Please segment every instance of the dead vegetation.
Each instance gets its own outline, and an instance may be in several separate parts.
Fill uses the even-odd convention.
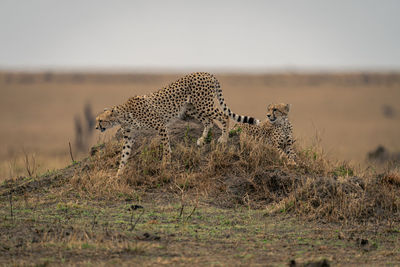
[[[220,135],[218,128],[213,129],[203,147],[196,147],[196,140],[202,130],[200,125],[193,121],[177,121],[171,128],[173,157],[169,166],[161,164],[159,142],[152,132],[139,132],[126,170],[121,178],[116,178],[121,148],[118,137],[92,148],[88,157],[63,169],[41,175],[6,181],[0,187],[0,215],[5,218],[0,227],[3,234],[0,238],[0,263],[27,264],[34,262],[38,264],[116,264],[120,263],[154,265],[161,260],[166,264],[209,264],[216,261],[224,265],[282,263],[326,262],[364,264],[369,261],[363,257],[354,259],[354,254],[361,252],[376,264],[384,260],[389,263],[398,260],[396,246],[399,232],[400,184],[399,170],[393,167],[380,174],[355,169],[345,162],[330,162],[318,146],[304,147],[298,146],[298,165],[290,168],[270,146],[250,138],[241,138],[233,132],[227,145],[221,145],[214,142]]]
[[[2,103],[3,122],[0,177],[0,265],[118,265],[123,266],[196,265],[305,265],[328,262],[339,265],[396,265],[400,262],[399,213],[400,172],[397,158],[398,114],[399,74],[322,74],[218,75],[224,85],[227,100],[235,111],[264,116],[266,101],[287,101],[297,109],[291,115],[296,130],[299,165],[293,168],[286,166],[268,146],[251,139],[241,139],[233,131],[227,146],[214,143],[220,134],[218,128],[209,133],[206,146],[199,148],[194,144],[203,129],[195,122],[179,121],[171,127],[173,158],[170,166],[160,165],[158,141],[152,133],[140,132],[127,170],[121,179],[115,178],[122,144],[115,139],[95,145],[88,156],[88,149],[98,137],[95,133],[90,139],[90,108],[82,109],[94,95],[93,110],[98,111],[112,103],[119,103],[133,94],[146,94],[176,79],[179,75],[150,75],[60,74],[56,73],[32,74],[2,73],[3,86]],[[331,161],[322,150],[322,145],[329,153],[329,158],[352,159],[352,163]],[[322,129],[314,144],[304,139]],[[380,143],[384,149],[379,148],[365,162],[365,155]],[[252,98],[243,102],[243,87]],[[74,118],[78,110],[81,122],[74,127]],[[358,167],[353,162],[366,164]]]
[[[201,130],[199,125],[194,122],[177,121],[171,129],[173,150],[171,165],[161,165],[159,142],[151,133],[145,132],[137,134],[135,147],[124,175],[120,178],[115,177],[120,155],[121,145],[117,138],[92,148],[91,156],[79,163],[74,164],[54,177],[65,176],[59,179],[66,182],[65,193],[72,192],[82,197],[104,199],[132,198],[143,197],[149,194],[162,198],[180,200],[183,207],[187,199],[211,203],[220,207],[232,208],[243,205],[258,209],[264,209],[270,214],[286,212],[293,213],[311,220],[317,220],[348,223],[364,223],[377,220],[385,220],[391,223],[400,221],[400,180],[399,172],[393,169],[381,175],[365,172],[356,173],[347,163],[333,163],[328,161],[321,150],[316,147],[302,148],[298,146],[298,167],[288,167],[279,157],[278,153],[267,145],[251,138],[240,138],[234,133],[227,145],[216,144],[214,136],[219,136],[218,128],[214,128],[206,145],[200,148],[196,146],[195,141]],[[45,176],[42,181],[47,181]]]
[[[371,163],[366,161],[366,154],[380,144],[390,152],[395,153],[400,150],[398,139],[400,123],[398,114],[400,93],[398,89],[400,78],[399,73],[329,73],[235,74],[215,73],[223,86],[224,95],[231,108],[239,113],[247,114],[260,118],[265,117],[265,106],[271,102],[284,102],[291,103],[293,107],[291,117],[296,135],[306,142],[316,129],[320,131],[323,139],[323,146],[332,158],[347,160],[365,167]],[[0,134],[0,181],[13,177],[26,175],[22,147],[30,154],[35,154],[37,169],[36,173],[62,168],[71,161],[67,142],[71,143],[74,160],[81,160],[88,151],[99,139],[99,133],[94,133],[88,145],[85,137],[78,138],[79,127],[75,127],[75,120],[79,115],[82,132],[88,127],[83,108],[90,102],[94,114],[101,111],[104,107],[121,103],[131,96],[148,94],[180,77],[183,73],[169,74],[149,74],[66,73],[48,72],[40,73],[0,72],[0,83],[2,87],[0,94],[0,111],[3,128]],[[75,145],[81,143],[80,139],[84,141],[83,152]],[[243,101],[243,88],[249,97],[248,101]]]
[[[366,172],[361,176],[356,176],[353,169],[345,163],[335,164],[327,161],[322,153],[315,148],[298,148],[299,158],[298,167],[294,168],[286,166],[273,149],[267,145],[251,139],[239,138],[235,135],[226,146],[217,144],[213,141],[203,148],[196,148],[194,141],[197,134],[195,130],[193,134],[185,133],[184,142],[175,142],[172,164],[164,168],[159,159],[158,140],[141,140],[122,179],[117,180],[113,178],[118,162],[120,146],[116,141],[106,144],[105,148],[94,155],[94,164],[83,166],[92,170],[74,175],[71,182],[78,190],[98,196],[104,196],[104,188],[106,188],[110,197],[114,197],[116,192],[123,192],[129,195],[133,191],[141,190],[145,191],[160,190],[165,192],[176,193],[183,189],[192,195],[211,201],[220,206],[231,207],[238,205],[247,205],[253,208],[266,208],[272,212],[292,212],[310,219],[318,219],[331,221],[362,222],[378,219],[398,220],[400,215],[399,180],[398,172],[391,172],[378,176]],[[179,128],[188,130],[194,125],[181,123]]]

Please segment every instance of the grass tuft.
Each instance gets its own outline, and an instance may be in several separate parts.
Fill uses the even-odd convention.
[[[227,144],[217,144],[214,139],[200,148],[193,142],[188,142],[189,130],[193,129],[186,124],[182,124],[183,138],[172,141],[173,149],[171,164],[161,164],[159,140],[143,135],[138,137],[136,147],[132,152],[130,160],[122,177],[115,178],[121,145],[117,140],[113,140],[102,146],[77,169],[71,181],[74,191],[83,196],[94,198],[108,198],[113,199],[135,197],[151,192],[157,192],[180,199],[184,195],[210,202],[221,207],[234,207],[244,205],[254,208],[266,208],[268,212],[292,213],[311,219],[339,222],[363,222],[377,218],[391,218],[399,212],[400,200],[397,196],[400,177],[398,172],[389,172],[380,176],[367,173],[357,176],[355,170],[347,162],[334,163],[330,162],[318,145],[306,148],[297,147],[298,165],[294,167],[287,166],[276,151],[268,145],[252,138],[234,135]]]

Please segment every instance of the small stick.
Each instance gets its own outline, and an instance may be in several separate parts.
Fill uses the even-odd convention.
[[[69,143],[69,148],[70,156],[73,164],[75,162],[73,157],[72,150],[70,142]]]
[[[186,221],[188,221],[195,211],[197,207],[197,205],[196,205],[191,212],[186,218]]]
[[[178,217],[179,218],[181,218],[182,217],[185,205],[186,204],[181,204],[180,213]]]
[[[134,210],[132,209],[131,211],[130,224],[132,230],[133,224]]]
[[[130,231],[133,231],[135,228],[138,222],[144,213],[144,209],[142,209],[142,211],[138,217],[135,222],[131,227]],[[132,212],[131,223],[132,223],[133,214],[133,210]]]
[[[94,214],[93,217],[92,228],[92,232],[94,228],[96,223],[96,214]]]
[[[32,174],[30,168],[29,159],[27,153],[25,153],[25,167],[28,174],[28,176],[32,176]]]
[[[9,199],[10,207],[10,213],[12,221],[14,221],[13,207],[12,200],[12,191],[10,191]]]

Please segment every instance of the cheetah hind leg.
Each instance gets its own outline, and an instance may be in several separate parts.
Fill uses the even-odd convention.
[[[203,123],[204,127],[204,129],[201,137],[199,138],[198,138],[197,142],[196,142],[198,146],[200,146],[204,144],[205,138],[207,138],[207,137],[212,125],[213,124],[209,122],[207,123]]]
[[[202,135],[199,137],[196,143],[199,146],[203,145],[206,138],[207,138],[209,130],[211,129],[212,124],[212,120],[209,119],[201,116],[200,115],[192,104],[188,104],[186,108],[186,114],[198,120],[202,123],[204,127]]]
[[[227,142],[229,134],[228,130],[229,126],[229,118],[227,115],[223,114],[220,110],[216,108],[214,111],[213,118],[215,120],[219,121],[222,127],[220,127],[222,132],[221,135],[218,139],[218,143],[220,143],[222,144]]]
[[[204,129],[202,135],[197,141],[197,145],[199,146],[203,144],[204,144],[204,140],[206,139],[211,128],[213,124],[213,120],[217,120],[221,123],[222,127],[220,127],[222,131],[221,135],[218,139],[218,143],[226,143],[228,138],[228,131],[227,131],[229,123],[229,117],[224,114],[217,109],[215,109],[214,113],[211,120],[204,119],[203,121]]]

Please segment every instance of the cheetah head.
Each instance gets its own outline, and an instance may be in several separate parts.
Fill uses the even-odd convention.
[[[103,132],[107,129],[111,128],[116,125],[119,124],[117,115],[117,111],[116,111],[113,109],[105,109],[103,112],[96,117],[96,129],[101,130],[99,131]]]
[[[267,119],[268,119],[270,123],[274,124],[277,123],[281,123],[284,118],[287,117],[288,114],[290,109],[290,104],[278,103],[280,104],[270,104],[267,108]]]

